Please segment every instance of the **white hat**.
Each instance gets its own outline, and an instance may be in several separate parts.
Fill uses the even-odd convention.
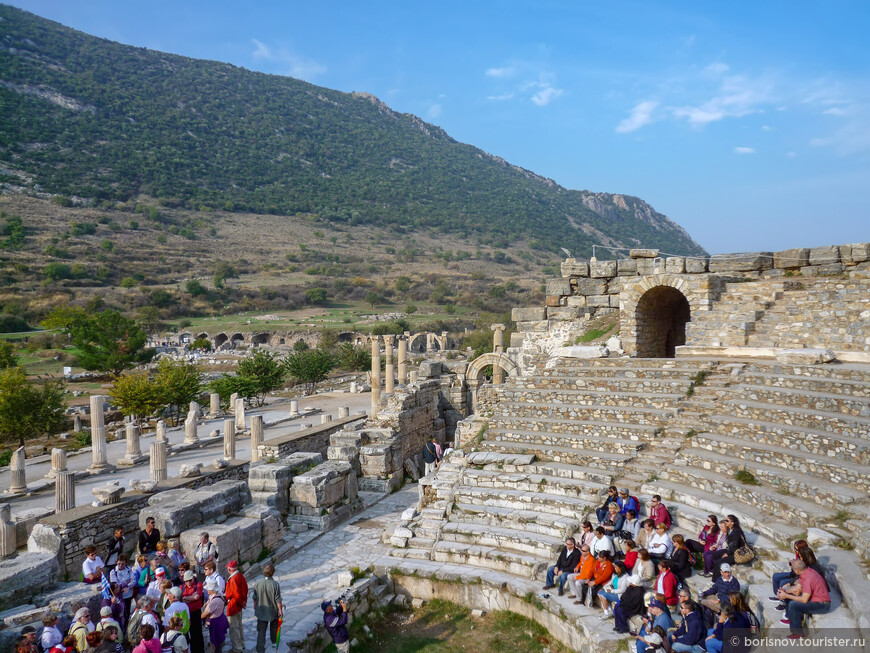
[[[633,574],[629,576],[627,580],[630,585],[638,586],[641,585],[641,579],[639,575]]]

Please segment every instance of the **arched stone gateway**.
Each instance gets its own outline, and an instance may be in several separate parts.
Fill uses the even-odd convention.
[[[195,339],[198,339],[196,340],[202,339],[209,340],[209,336],[206,332],[202,332],[198,334],[197,334]]]
[[[408,350],[414,353],[426,353],[427,337],[427,333],[421,332],[410,337],[408,341]]]
[[[231,344],[234,348],[245,341],[243,333],[234,333],[230,339]]]
[[[214,341],[214,347],[215,349],[219,348],[225,344],[230,338],[224,333],[220,333],[215,336]]]
[[[485,368],[491,365],[502,369],[506,375],[511,376],[516,375],[518,370],[517,364],[504,353],[485,353],[470,363],[466,372],[466,380],[471,397],[472,412],[476,412],[477,396],[477,391],[483,379],[483,372]]]
[[[270,333],[262,333],[258,334],[254,334],[251,339],[251,343],[254,345],[263,345],[268,344],[270,339],[271,335]]]
[[[644,276],[640,281],[623,289],[620,295],[620,334],[624,350],[632,356],[643,357],[673,357],[677,346],[684,345],[686,341],[686,324],[691,321],[692,315],[699,311],[709,310],[712,296],[712,285],[698,282],[690,283],[685,277],[671,274]]]

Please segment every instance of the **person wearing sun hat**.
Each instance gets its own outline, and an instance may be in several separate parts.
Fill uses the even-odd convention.
[[[645,613],[644,599],[645,595],[645,589],[642,584],[642,581],[639,575],[633,574],[628,577],[628,587],[621,596],[618,604],[614,606],[613,611],[615,622],[614,631],[620,633],[629,633],[629,628],[628,621],[631,617]]]
[[[229,620],[229,628],[230,640],[233,653],[244,653],[245,649],[244,642],[244,635],[242,619],[242,611],[246,607],[248,595],[248,586],[243,574],[239,571],[237,562],[233,560],[225,565],[229,576],[226,582],[227,616]]]

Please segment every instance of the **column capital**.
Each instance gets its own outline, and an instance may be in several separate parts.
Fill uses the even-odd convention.
[[[492,324],[490,328],[491,328],[492,331],[504,331],[506,327],[504,324]]]
[[[393,346],[394,340],[396,336],[391,334],[383,335],[384,343],[389,346]]]

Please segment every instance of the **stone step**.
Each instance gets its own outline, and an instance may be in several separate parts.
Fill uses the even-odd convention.
[[[612,475],[599,469],[577,465],[553,462],[542,462],[525,466],[525,469],[530,472],[550,476],[588,481],[605,486],[609,486],[612,482]],[[508,468],[506,465],[506,471],[520,471],[519,468]]]
[[[762,483],[771,487],[781,493],[786,493],[824,505],[835,512],[841,508],[841,504],[849,504],[867,499],[866,482],[861,489],[856,489],[843,484],[831,482],[818,477],[798,472],[790,468],[777,467],[735,456],[733,452],[727,454],[717,453],[701,448],[684,448],[679,455],[691,467],[699,467],[732,477],[740,470],[746,470],[751,473]]]
[[[485,547],[492,547],[502,551],[508,551],[531,556],[545,560],[557,557],[560,550],[564,543],[565,536],[553,537],[549,535],[487,524],[480,524],[471,522],[451,521],[442,528],[441,542],[458,542]]]
[[[498,442],[486,440],[480,445],[484,450],[491,451],[533,453],[539,461],[558,462],[608,470],[612,472],[621,469],[625,462],[633,456],[626,454],[620,454],[603,451],[582,449],[578,447],[562,446],[548,446],[527,442],[514,442],[502,441]]]
[[[587,514],[591,506],[590,502],[582,498],[550,494],[546,491],[534,492],[535,493],[517,490],[497,490],[479,487],[461,486],[456,490],[454,499],[457,504],[467,504],[483,506],[491,506],[515,510],[532,511],[550,515],[555,515],[572,519],[578,519],[583,515]]]
[[[529,418],[546,423],[560,425],[566,422],[585,421],[620,422],[643,425],[657,425],[660,421],[673,415],[673,409],[663,409],[632,405],[609,405],[558,403],[533,403],[516,402],[504,400],[499,402],[499,413],[494,419],[516,421],[522,418]]]
[[[686,389],[691,384],[690,374],[686,373],[677,378],[639,378],[635,375],[622,377],[593,375],[585,376],[541,376],[517,377],[510,383],[509,387],[517,390],[529,388],[542,389],[558,389],[601,392],[638,392],[676,394],[684,394]]]
[[[728,399],[723,402],[723,412],[733,415],[743,416],[749,418],[761,418],[767,421],[774,421],[784,424],[801,426],[831,433],[859,437],[870,432],[870,417],[851,416],[844,414],[793,406],[785,407],[760,401],[751,401],[740,399]]]
[[[583,435],[579,434],[499,428],[490,428],[486,434],[485,442],[514,442],[532,444],[540,447],[559,446],[574,447],[580,449],[594,450],[624,454],[632,454],[637,450],[641,443],[638,439],[630,439],[622,437],[609,437],[609,433]]]
[[[623,422],[620,417],[613,416],[613,421],[585,419],[570,419],[535,417],[515,417],[501,414],[490,417],[487,435],[494,432],[534,433],[538,432],[557,433],[603,437],[622,438],[630,440],[645,441],[651,440],[660,429],[659,420],[651,424],[640,424],[632,422]]]
[[[691,488],[720,495],[723,499],[752,506],[769,515],[782,516],[806,525],[814,525],[820,521],[824,521],[830,514],[831,510],[812,502],[796,497],[783,495],[770,488],[760,485],[745,485],[729,476],[705,469],[675,466],[669,469],[663,469],[659,475],[664,479],[685,484]]]
[[[767,379],[772,378],[782,379],[786,382],[792,380],[804,379],[809,383],[818,383],[825,379],[835,379],[840,383],[870,384],[870,365],[848,364],[802,365],[789,365],[777,363],[760,363],[756,361],[746,365],[740,377],[742,379],[750,379],[756,376]]]
[[[793,447],[782,447],[760,443],[751,438],[745,439],[713,433],[699,433],[689,440],[691,446],[727,455],[734,459],[764,463],[774,467],[779,467],[786,476],[794,472],[820,477],[836,486],[842,484],[865,488],[870,484],[870,467],[853,463],[849,460],[811,454]]]
[[[442,527],[444,522],[441,520],[431,520],[423,519],[416,524],[413,529],[415,536],[422,538],[430,539],[434,540],[438,539]]]
[[[585,479],[564,478],[533,473],[509,473],[499,470],[489,471],[485,470],[468,469],[464,475],[462,481],[462,487],[488,488],[497,490],[508,489],[530,492],[545,492],[551,495],[574,497],[585,499],[594,502],[597,496],[607,487],[603,484],[595,483]]]
[[[501,465],[512,465],[514,466],[531,464],[534,460],[534,455],[509,454],[494,452],[477,451],[468,454],[467,459],[469,465],[490,465],[494,464]]]
[[[839,393],[813,391],[773,386],[742,383],[730,389],[729,395],[732,400],[741,399],[773,405],[794,407],[855,417],[870,417],[870,397],[855,397]]]
[[[500,406],[505,405],[510,406],[521,404],[548,407],[568,407],[587,406],[591,408],[602,406],[615,406],[660,409],[671,408],[686,396],[684,392],[678,393],[624,391],[600,391],[585,389],[538,389],[526,388],[518,389],[505,388],[501,393]]]
[[[580,528],[581,520],[568,518],[560,515],[555,515],[533,511],[463,503],[456,503],[450,518],[451,522],[461,522],[485,524],[518,530],[524,530],[530,533],[538,533],[553,538],[563,539],[577,532]]]
[[[795,540],[803,536],[806,528],[805,524],[798,525],[778,520],[769,513],[761,510],[754,506],[720,493],[707,491],[689,486],[685,483],[660,479],[643,485],[643,492],[649,494],[660,494],[666,506],[670,500],[719,516],[733,514],[739,518],[744,531],[752,530],[764,535],[779,544],[790,548]]]
[[[434,546],[433,557],[435,561],[469,565],[505,572],[525,578],[540,578],[545,572],[548,564],[547,560],[523,554],[498,548],[451,541],[441,541]]]
[[[679,369],[696,371],[699,365],[705,365],[705,361],[697,361],[689,362],[670,359],[655,358],[627,357],[584,359],[567,357],[546,358],[547,369],[574,368],[589,368],[598,370],[611,369],[636,370],[641,369]]]

